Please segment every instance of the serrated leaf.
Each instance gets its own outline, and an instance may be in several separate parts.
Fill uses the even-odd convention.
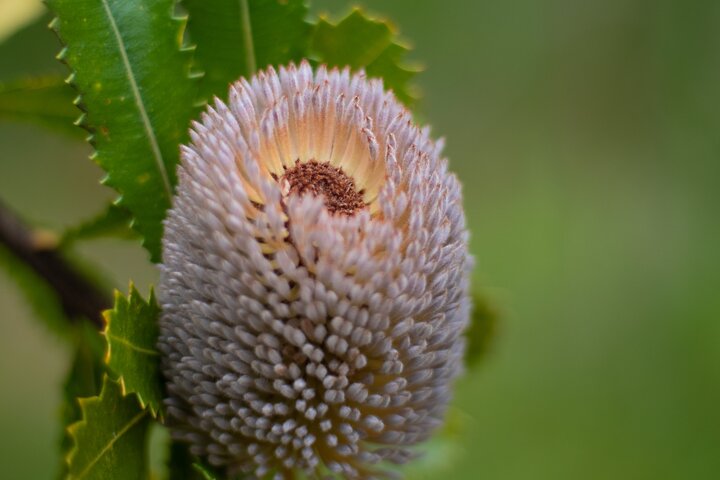
[[[354,9],[349,15],[339,22],[334,24],[323,18],[318,21],[311,42],[311,53],[316,61],[333,66],[343,66],[348,65],[354,69],[364,68],[368,76],[382,78],[386,88],[392,89],[397,97],[406,104],[411,104],[417,97],[410,82],[420,69],[403,64],[403,60],[409,49],[398,40],[396,31],[388,22],[370,18],[358,9]]]
[[[491,346],[496,333],[498,315],[497,310],[485,296],[478,295],[474,295],[473,300],[473,311],[471,317],[471,322],[466,335],[467,342],[466,363],[471,366],[478,364],[481,360],[485,358]]]
[[[175,171],[179,156],[179,144],[186,140],[196,89],[196,82],[189,77],[191,56],[180,48],[184,22],[172,17],[175,0],[48,0],[48,5],[57,17],[51,24],[66,46],[58,57],[72,69],[71,80],[82,96],[82,107],[88,114],[80,121],[93,135],[94,159],[108,174],[105,182],[121,193],[120,204],[132,212],[135,219],[134,226],[141,235],[153,261],[160,261],[162,221],[170,204],[176,177]]]
[[[103,333],[107,344],[105,361],[111,371],[118,375],[124,394],[136,393],[141,405],[150,409],[154,417],[161,409],[162,398],[161,381],[159,370],[159,354],[155,349],[158,333],[158,318],[160,311],[152,291],[146,302],[131,283],[128,298],[116,290],[114,308],[103,313],[107,325]]]
[[[229,84],[242,76],[250,77],[257,69],[272,65],[280,65],[299,60],[306,55],[312,26],[305,20],[308,10],[304,0],[183,0],[183,4],[189,13],[188,30],[192,41],[196,46],[195,58],[204,75],[201,81],[201,98],[207,99],[215,95],[221,98],[227,98]]]
[[[65,231],[60,241],[61,245],[66,246],[79,240],[86,240],[104,237],[114,237],[128,239],[137,238],[137,232],[131,229],[132,215],[129,210],[112,202],[101,212],[95,216]]]
[[[74,124],[77,117],[77,110],[72,104],[77,95],[69,85],[59,76],[48,76],[48,77],[20,79],[12,82],[0,83],[0,119],[7,121],[22,122],[40,125],[60,133],[66,134],[78,139],[84,138],[85,134]]]
[[[63,385],[63,401],[61,414],[63,429],[63,436],[61,440],[61,450],[65,457],[73,447],[73,442],[67,430],[68,426],[82,419],[82,412],[77,401],[78,398],[94,396],[98,394],[101,386],[103,366],[104,343],[96,328],[87,322],[83,322],[76,328],[75,337],[75,349],[71,366]],[[63,461],[60,478],[66,478],[68,471],[68,465]]]
[[[73,361],[63,386],[63,396],[65,400],[63,416],[65,427],[81,419],[81,413],[77,398],[95,396],[100,393],[103,369],[104,342],[96,328],[86,321],[78,325],[74,333],[74,354]]]
[[[78,400],[82,414],[82,420],[71,425],[68,430],[74,442],[74,447],[67,457],[69,473],[68,480],[122,480],[147,478],[148,472],[146,453],[147,433],[150,420],[149,412],[140,408],[134,395],[123,397],[120,385],[105,375],[100,395]]]

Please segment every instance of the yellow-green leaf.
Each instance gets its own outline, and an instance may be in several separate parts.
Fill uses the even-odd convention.
[[[82,419],[82,411],[78,402],[78,398],[95,396],[100,391],[104,367],[102,359],[104,350],[103,340],[95,327],[88,322],[84,321],[74,329],[74,354],[71,366],[63,385],[63,400],[61,413],[63,429],[63,436],[61,440],[61,450],[64,456],[68,454],[73,447],[73,441],[67,430],[68,426]],[[68,465],[63,461],[61,478],[66,478],[68,471]]]
[[[345,18],[334,24],[323,18],[318,21],[311,43],[311,53],[317,62],[340,67],[348,65],[354,69],[364,68],[368,76],[382,78],[386,88],[392,89],[397,97],[406,104],[411,104],[418,96],[410,82],[420,69],[404,64],[404,58],[409,48],[399,41],[394,27],[386,21],[370,18],[359,9],[355,9]]]
[[[0,244],[0,267],[4,270],[13,278],[30,305],[36,317],[43,322],[52,332],[64,337],[67,336],[67,319],[60,296],[49,284],[26,264],[5,247]]]
[[[148,427],[150,422],[150,413],[139,406],[135,395],[123,396],[121,386],[105,375],[100,395],[78,400],[83,418],[68,428],[69,433],[75,445],[67,457],[68,469],[67,480],[118,480],[145,479],[148,475],[146,448]]]
[[[100,213],[89,219],[69,229],[64,232],[60,241],[62,246],[66,246],[80,240],[86,240],[104,237],[114,237],[128,239],[136,238],[138,233],[131,229],[132,215],[129,210],[114,203],[109,203]]]
[[[0,120],[38,124],[57,132],[66,134],[78,139],[84,138],[86,134],[74,124],[78,114],[73,102],[77,94],[59,75],[35,78],[27,78],[5,83],[0,83]]]
[[[203,480],[218,480],[221,478],[211,468],[202,463],[197,462],[193,464],[193,469],[200,474]]]
[[[146,302],[131,283],[127,298],[116,290],[114,308],[103,313],[106,323],[104,334],[107,345],[105,360],[111,371],[116,374],[125,395],[136,393],[142,408],[148,407],[154,417],[160,411],[162,400],[161,380],[159,370],[159,354],[155,349],[158,333],[158,318],[160,311],[152,291]]]

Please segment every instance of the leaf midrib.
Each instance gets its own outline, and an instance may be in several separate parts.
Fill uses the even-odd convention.
[[[113,436],[104,448],[98,453],[81,473],[74,477],[77,480],[84,478],[100,460],[113,446],[118,440],[148,414],[148,410],[143,410],[130,420],[117,434]]]
[[[157,351],[138,346],[132,343],[123,337],[119,337],[108,332],[104,333],[108,338],[113,340],[131,349],[143,354],[151,356],[159,356],[159,353]]]
[[[172,189],[161,151],[153,128],[150,121],[133,71],[130,62],[124,42],[119,30],[112,11],[107,0],[102,0],[103,6],[109,21],[119,49],[121,57],[132,91],[135,102],[141,117],[142,123],[147,135],[157,168],[162,179],[164,188],[168,201],[172,199]]]
[[[240,10],[242,26],[243,38],[245,47],[247,75],[248,78],[254,74],[257,68],[250,16],[248,0],[240,0]]]

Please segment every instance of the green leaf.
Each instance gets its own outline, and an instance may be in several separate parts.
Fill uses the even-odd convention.
[[[0,43],[0,57],[2,61],[2,68],[0,68],[0,81],[7,82],[13,82],[21,75],[37,77],[56,76],[62,78],[66,73],[66,69],[53,57],[57,52],[57,36],[47,28],[52,17],[46,11],[46,14],[17,31]],[[2,2],[2,10],[4,14],[4,8],[7,2]],[[34,2],[21,2],[25,3],[36,3]]]
[[[211,468],[201,462],[197,462],[193,464],[193,469],[200,474],[202,480],[220,480],[221,476]]]
[[[176,177],[175,171],[179,156],[179,145],[186,140],[196,89],[196,82],[188,75],[192,56],[180,46],[185,22],[172,17],[175,0],[48,0],[48,5],[57,17],[50,23],[66,46],[58,57],[72,69],[71,83],[81,94],[81,107],[88,113],[79,121],[93,134],[91,142],[96,150],[93,157],[108,174],[104,182],[121,193],[120,204],[133,214],[135,221],[133,225],[142,236],[153,261],[160,261],[162,221],[170,204]]]
[[[58,75],[38,78],[28,78],[6,83],[0,83],[0,119],[7,121],[23,122],[41,125],[57,132],[66,134],[78,139],[83,139],[86,135],[74,124],[77,117],[77,110],[72,104],[77,95],[69,85]]]
[[[206,480],[202,472],[197,470],[196,463],[196,459],[190,454],[186,445],[175,441],[170,442],[170,453],[168,465],[169,475],[169,479],[174,480]]]
[[[149,412],[140,408],[135,396],[123,396],[120,385],[105,375],[100,395],[78,400],[82,414],[82,420],[71,425],[68,430],[74,442],[74,447],[67,457],[69,469],[68,480],[122,480],[147,478],[148,474],[146,452],[147,432],[150,421]]]
[[[187,445],[174,441],[170,443],[169,474],[169,479],[174,480],[219,480],[223,479],[230,480],[238,480],[237,475],[229,478],[205,463],[190,453]]]
[[[83,321],[75,330],[74,341],[75,345],[74,358],[63,386],[65,402],[63,417],[67,426],[81,419],[81,413],[77,398],[93,396],[99,394],[104,367],[103,363],[104,347],[103,339],[95,327],[87,321]]]
[[[471,366],[478,364],[481,360],[485,358],[492,345],[495,335],[497,326],[498,316],[497,310],[486,297],[479,295],[475,295],[473,299],[473,312],[471,318],[471,323],[466,335],[467,340],[466,363]]]
[[[62,246],[66,246],[80,240],[86,240],[104,237],[114,237],[128,239],[137,238],[137,233],[131,229],[132,215],[129,210],[112,202],[99,214],[64,232],[60,242]]]
[[[305,20],[308,10],[304,0],[182,0],[189,14],[188,29],[192,41],[196,46],[195,57],[199,67],[205,74],[201,82],[201,95],[204,100],[215,95],[223,99],[227,98],[229,84],[242,76],[251,76],[257,69],[272,65],[280,65],[305,58],[312,26]]]
[[[368,76],[382,78],[386,88],[392,89],[399,100],[410,106],[417,97],[410,82],[421,69],[404,65],[403,60],[409,48],[398,41],[395,29],[387,22],[370,18],[358,9],[354,9],[350,14],[335,25],[322,17],[318,22],[311,43],[311,53],[317,62],[340,67],[347,65],[354,69],[364,68]]]
[[[56,292],[49,286],[47,282],[16,257],[4,246],[0,245],[0,266],[13,278],[30,305],[34,313],[52,332],[62,336],[67,336],[67,321],[60,298]]]
[[[88,322],[82,322],[75,330],[75,349],[72,364],[63,385],[63,401],[61,414],[63,429],[63,436],[61,442],[61,450],[66,456],[73,447],[73,442],[67,430],[70,425],[82,419],[82,412],[77,399],[81,397],[89,397],[99,394],[104,366],[102,360],[104,349],[103,341],[95,327]],[[68,465],[63,461],[61,478],[66,478],[68,471]]]
[[[107,344],[105,361],[111,371],[118,375],[124,396],[134,392],[143,408],[148,407],[154,417],[160,411],[162,401],[161,380],[159,370],[159,354],[155,349],[158,333],[158,318],[160,311],[152,291],[148,301],[144,301],[131,282],[128,297],[124,297],[120,292],[116,291],[114,309],[104,312],[106,327],[103,333]]]

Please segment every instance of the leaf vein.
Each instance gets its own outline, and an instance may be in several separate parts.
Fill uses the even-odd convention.
[[[116,441],[126,433],[144,417],[149,413],[145,410],[139,413],[134,417],[116,434],[109,441],[98,454],[78,476],[74,478],[79,480],[85,477],[107,452],[112,448]]]
[[[134,99],[139,111],[144,129],[145,129],[156,164],[163,182],[164,189],[168,199],[171,200],[172,196],[172,189],[159,144],[145,108],[144,102],[132,69],[123,38],[120,33],[112,11],[107,0],[101,0],[117,43],[133,94]]]
[[[111,339],[117,342],[122,344],[131,349],[144,354],[152,356],[159,356],[159,353],[157,351],[138,346],[132,343],[124,338],[116,336],[106,331],[106,335]]]
[[[240,0],[240,4],[242,21],[242,28],[246,53],[246,66],[248,71],[247,73],[248,77],[254,74],[257,68],[252,32],[252,29],[248,4],[248,0]]]

